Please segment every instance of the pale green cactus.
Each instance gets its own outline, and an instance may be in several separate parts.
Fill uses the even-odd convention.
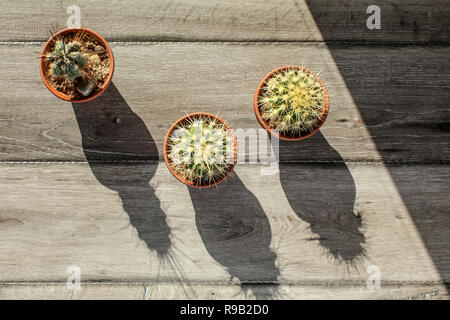
[[[171,163],[171,167],[183,178],[197,185],[209,185],[215,183],[226,175],[234,163],[235,150],[234,147],[234,135],[227,128],[225,124],[214,117],[200,115],[189,118],[178,125],[171,135],[168,142],[169,152],[168,157]]]
[[[78,41],[74,41],[66,43],[62,40],[57,40],[54,47],[53,51],[49,52],[46,57],[50,64],[50,73],[55,76],[60,77],[66,77],[69,81],[73,81],[79,78],[83,75],[82,70],[87,64],[89,60],[89,55],[82,52],[81,45]]]
[[[265,84],[262,89],[258,102],[262,118],[268,124],[270,128],[278,130],[282,135],[298,136],[306,132],[310,132],[314,130],[321,119],[323,109],[325,106],[326,90],[322,85],[318,77],[306,69],[289,68],[274,74]]]

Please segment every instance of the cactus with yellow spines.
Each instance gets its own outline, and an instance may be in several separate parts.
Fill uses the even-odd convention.
[[[172,167],[182,178],[192,182],[197,185],[209,185],[214,183],[224,177],[234,163],[234,137],[225,124],[214,117],[206,116],[195,116],[186,120],[178,125],[171,135],[168,142],[169,152],[168,156]]]
[[[312,132],[321,120],[323,108],[325,107],[326,90],[322,85],[318,76],[306,69],[288,68],[276,73],[270,78],[266,82],[262,89],[258,102],[261,114],[263,120],[267,122],[270,128],[278,130],[282,135],[300,135],[303,133]]]

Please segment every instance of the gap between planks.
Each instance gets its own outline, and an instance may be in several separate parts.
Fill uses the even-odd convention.
[[[448,47],[449,43],[438,41],[427,42],[399,41],[355,41],[329,40],[325,41],[319,40],[281,40],[273,39],[263,40],[259,39],[255,40],[251,40],[247,39],[243,40],[235,40],[217,39],[205,40],[185,39],[165,40],[143,39],[139,40],[135,39],[127,39],[110,41],[106,39],[109,44],[132,45],[171,44],[184,44],[188,43],[197,44],[232,44],[237,45],[241,44],[260,45],[269,44],[286,45],[293,44],[297,45],[306,44],[314,44],[332,46],[353,46],[357,47],[361,46],[368,47],[417,47],[421,46],[434,47]],[[46,41],[26,40],[10,40],[6,41],[0,41],[0,45],[8,46],[21,45],[44,45]]]
[[[450,160],[445,160],[419,161],[415,160],[411,161],[385,160],[372,159],[362,160],[354,160],[349,159],[345,160],[287,160],[279,161],[276,163],[289,164],[325,164],[342,163],[363,165],[384,164],[391,166],[395,166],[408,165],[412,166],[417,165],[441,165],[446,166],[450,164]],[[137,164],[135,165],[144,164],[154,164],[163,163],[163,160],[113,160],[109,161],[101,160],[73,160],[29,160],[31,161],[23,160],[10,160],[6,161],[0,160],[0,165],[18,165],[25,164],[23,165],[45,164],[50,165],[57,164],[68,165],[81,164],[79,165],[92,163],[99,164]],[[262,165],[259,163],[253,164],[247,163],[237,163],[236,166],[249,165]]]
[[[266,285],[295,286],[306,286],[329,287],[367,286],[364,278],[362,281],[348,280],[332,280],[286,281],[249,281],[247,280],[240,283],[221,281],[186,281],[186,284],[197,286],[224,286],[247,285]],[[94,279],[82,279],[80,284],[93,285],[165,285],[180,284],[180,280],[166,281],[154,281],[147,279],[135,279],[131,280],[119,279],[110,279],[106,280]],[[446,286],[450,285],[450,281],[400,281],[388,280],[386,281],[381,281],[382,286]],[[66,285],[66,281],[32,281],[28,280],[24,281],[16,280],[14,281],[0,281],[0,286],[19,285]]]

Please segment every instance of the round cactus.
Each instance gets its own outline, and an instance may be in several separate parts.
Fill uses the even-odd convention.
[[[262,119],[267,123],[270,128],[278,130],[282,135],[298,136],[306,132],[312,132],[316,128],[322,117],[322,112],[325,106],[326,90],[322,84],[318,76],[306,69],[290,67],[275,73],[267,80],[262,88],[258,101]]]
[[[168,141],[168,158],[173,169],[184,179],[198,185],[209,185],[213,184],[227,175],[229,171],[234,164],[235,151],[234,146],[234,135],[228,129],[226,125],[215,117],[203,115],[198,115],[189,117],[177,125],[176,129],[171,134]]]

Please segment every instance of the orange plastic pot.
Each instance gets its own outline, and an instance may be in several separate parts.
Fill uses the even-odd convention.
[[[258,86],[255,93],[254,98],[254,112],[258,121],[261,126],[273,136],[283,140],[293,141],[306,139],[316,133],[324,123],[327,117],[329,110],[330,101],[327,89],[322,79],[320,78],[313,72],[309,69],[301,66],[292,65],[294,66],[283,66],[273,70],[264,77]],[[316,76],[324,90],[325,96],[325,102],[324,107],[321,114],[320,120],[316,128],[311,132],[306,133],[300,136],[288,136],[278,133],[271,129],[268,125],[262,118],[258,104],[259,97],[260,97],[262,88],[267,81],[276,74],[287,69],[292,69],[303,70]]]
[[[163,153],[165,162],[169,170],[176,179],[182,182],[190,187],[197,188],[208,188],[216,185],[220,183],[226,179],[232,172],[234,168],[237,161],[237,139],[232,129],[225,120],[212,114],[203,112],[199,112],[195,113],[192,113],[182,117],[175,122],[169,129],[165,137],[163,147]],[[168,158],[169,150],[168,145],[170,137],[177,126],[185,122],[189,118],[198,117],[200,116],[207,117],[216,119],[220,122],[224,124],[228,131],[231,133],[234,140],[234,160],[227,173],[220,179],[214,183],[210,184],[198,185],[191,181],[185,179],[178,174],[172,167],[170,162]]]
[[[45,44],[40,56],[39,66],[40,70],[40,74],[45,85],[48,89],[51,92],[60,99],[74,103],[81,103],[90,101],[96,98],[102,94],[107,88],[111,82],[113,76],[115,64],[114,63],[114,57],[111,49],[109,45],[106,41],[101,35],[94,31],[90,29],[86,28],[66,28],[54,34]],[[81,99],[78,99],[71,96],[65,94],[55,89],[47,79],[46,74],[47,72],[46,67],[46,60],[45,56],[49,51],[54,41],[57,37],[72,33],[80,32],[80,31],[85,33],[91,36],[100,42],[106,49],[108,53],[108,57],[110,61],[110,72],[105,82],[100,90],[89,96]]]

